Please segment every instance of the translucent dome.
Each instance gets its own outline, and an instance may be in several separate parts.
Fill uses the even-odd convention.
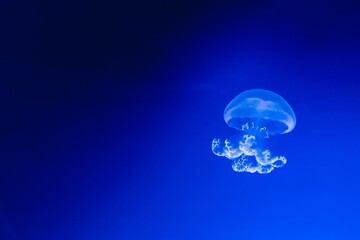
[[[258,129],[265,128],[268,134],[272,135],[288,133],[293,130],[296,124],[296,117],[290,105],[279,95],[271,91],[260,89],[251,89],[243,92],[236,96],[226,107],[224,113],[224,121],[231,127],[240,130],[244,130],[244,126],[250,123]]]

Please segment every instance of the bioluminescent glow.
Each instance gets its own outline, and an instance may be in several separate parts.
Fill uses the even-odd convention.
[[[234,98],[226,107],[224,113],[224,120],[229,126],[240,131],[239,134],[224,140],[216,138],[212,141],[212,150],[215,155],[225,157],[233,161],[232,166],[233,170],[237,172],[248,172],[253,173],[257,172],[262,174],[269,173],[276,168],[282,167],[288,160],[283,156],[272,156],[271,152],[267,147],[265,143],[271,136],[288,133],[293,130],[296,124],[296,117],[291,107],[282,97],[275,93],[267,90],[258,89],[254,89],[243,92]]]

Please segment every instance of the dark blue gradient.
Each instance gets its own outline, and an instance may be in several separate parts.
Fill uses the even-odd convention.
[[[2,0],[0,4],[0,110],[0,240],[161,239],[275,239],[279,240],[328,239],[360,239],[359,149],[360,87],[360,30],[359,4],[351,1],[173,1],[18,1]],[[231,163],[214,155],[211,150],[211,140],[217,136],[233,136],[237,131],[228,127],[223,120],[224,107],[239,93],[249,89],[269,89],[287,100],[296,114],[296,127],[291,133],[272,137],[272,150],[283,153],[289,161],[282,168],[269,174],[238,174],[229,167]]]

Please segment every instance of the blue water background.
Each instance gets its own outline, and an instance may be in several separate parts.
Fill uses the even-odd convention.
[[[360,205],[359,175],[360,97],[360,46],[358,6],[348,3],[299,5],[295,2],[276,4],[265,3],[247,4],[234,3],[219,8],[214,4],[207,8],[196,7],[189,18],[181,17],[174,19],[162,12],[164,18],[169,17],[174,25],[168,32],[157,35],[136,22],[125,32],[140,36],[152,36],[148,47],[143,39],[129,48],[138,50],[132,53],[110,41],[110,48],[104,47],[108,41],[100,39],[99,45],[81,47],[91,28],[79,34],[60,28],[68,23],[55,22],[63,38],[55,43],[66,44],[59,50],[54,46],[39,44],[58,38],[56,30],[39,37],[36,29],[31,31],[32,40],[21,40],[22,34],[28,36],[27,27],[16,22],[11,24],[24,28],[13,33],[10,26],[5,32],[15,34],[17,41],[3,40],[8,44],[1,57],[1,82],[0,93],[2,114],[0,156],[0,227],[2,239],[200,239],[359,239]],[[276,92],[288,101],[297,116],[297,124],[293,132],[271,138],[273,150],[288,158],[287,164],[267,175],[233,172],[229,159],[216,157],[210,149],[213,137],[227,137],[237,133],[223,121],[223,111],[232,98],[243,91],[255,88],[261,88]],[[93,43],[97,43],[95,35],[108,34],[108,30],[96,26]],[[86,24],[73,16],[70,22]],[[46,22],[45,20],[30,18],[29,22]],[[151,20],[153,24],[166,24],[161,20]],[[75,36],[75,45],[67,34]],[[68,46],[73,47],[73,51],[66,52]],[[111,46],[117,51],[110,55]]]

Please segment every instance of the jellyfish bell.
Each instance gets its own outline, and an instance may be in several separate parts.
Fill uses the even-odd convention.
[[[269,90],[257,89],[251,89],[243,92],[236,96],[226,107],[224,113],[224,121],[231,127],[242,131],[263,132],[267,135],[274,135],[288,133],[292,131],[296,124],[296,119],[295,114],[290,105],[286,101],[286,100],[279,95]]]

